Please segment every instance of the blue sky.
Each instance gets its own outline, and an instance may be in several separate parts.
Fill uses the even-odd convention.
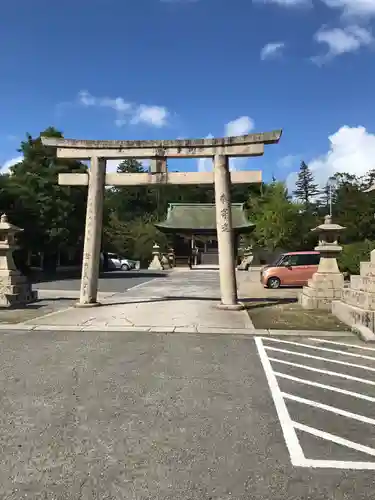
[[[375,69],[373,28],[375,17],[375,0],[64,0],[64,2],[13,0],[2,5],[0,18],[1,64],[0,93],[0,163],[6,169],[12,159],[18,156],[17,147],[27,131],[34,135],[51,125],[61,129],[66,137],[94,139],[162,139],[184,137],[222,136],[231,133],[261,132],[281,128],[285,131],[279,144],[266,147],[265,156],[235,163],[234,168],[263,169],[265,181],[274,175],[291,183],[302,158],[310,163],[320,183],[336,170],[361,174],[375,166]],[[207,163],[179,160],[170,166],[186,170],[211,168]]]

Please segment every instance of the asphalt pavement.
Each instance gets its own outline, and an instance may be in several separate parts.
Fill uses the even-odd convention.
[[[144,270],[140,270],[138,271],[114,271],[104,272],[100,274],[99,285],[99,292],[112,293],[110,292],[121,293],[133,287],[156,278],[166,276],[167,273]],[[44,281],[33,285],[33,288],[38,290],[57,290],[78,291],[80,288],[80,277],[72,279],[70,278],[63,278],[51,281]]]
[[[374,495],[374,471],[349,468],[344,463],[357,461],[372,465],[373,424],[370,420],[375,377],[366,367],[372,367],[374,352],[354,347],[310,340],[297,341],[312,347],[305,347],[268,339],[227,336],[133,333],[75,332],[19,332],[0,333],[0,385],[2,406],[0,436],[0,498],[5,500],[34,499],[142,499],[172,500],[255,499],[270,500],[372,499]],[[308,426],[367,447],[360,452],[346,442],[337,453],[327,435],[318,439],[309,431],[304,438],[295,424]],[[362,394],[363,398],[280,377],[282,372],[293,377],[313,381]],[[364,366],[360,368],[273,350],[271,348],[298,352]],[[271,360],[270,357],[316,369],[341,373],[341,377],[317,372]],[[296,396],[334,407],[334,411],[295,400]],[[337,408],[361,415],[362,419],[339,415]],[[340,350],[341,354],[318,350],[317,347]],[[358,352],[363,357],[347,356]],[[289,337],[282,341],[298,342]],[[299,435],[293,439],[292,428]],[[332,460],[343,462],[333,466]]]

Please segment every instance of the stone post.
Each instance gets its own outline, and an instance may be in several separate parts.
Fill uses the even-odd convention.
[[[15,239],[15,234],[23,230],[9,222],[5,213],[0,217],[0,307],[9,307],[19,305],[25,305],[37,300],[37,292],[33,291],[28,280],[17,268],[13,259],[13,251],[18,248]]]
[[[231,310],[238,310],[244,307],[238,303],[237,292],[237,287],[235,269],[234,244],[232,222],[230,185],[231,187],[230,175],[228,163],[228,157],[224,155],[215,155],[214,160],[215,201],[216,211],[217,237],[218,244],[219,262],[221,301],[219,307]]]
[[[89,178],[85,233],[82,272],[80,297],[79,301],[76,305],[79,307],[87,307],[100,305],[97,300],[101,244],[102,234],[103,211],[105,184],[106,161],[97,157],[92,157],[89,172]]]
[[[174,249],[173,247],[169,247],[168,252],[168,259],[169,267],[171,268],[175,267],[175,256]]]

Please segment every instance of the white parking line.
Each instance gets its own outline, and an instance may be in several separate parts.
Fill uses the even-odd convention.
[[[375,356],[370,356],[362,355],[345,351],[315,346],[313,345],[301,343],[289,341],[276,339],[271,337],[266,339],[268,341],[292,345],[310,349],[323,351],[338,354],[359,358],[370,360],[375,362]]]
[[[360,452],[363,452],[370,455],[375,456],[375,449],[352,441],[330,433],[296,422],[292,422],[295,429],[303,431],[308,433],[316,437],[328,440],[340,445],[345,446]]]
[[[370,380],[345,374],[344,373],[327,370],[321,369],[316,368],[301,364],[291,362],[282,360],[276,358],[268,357],[269,360],[275,362],[303,369],[314,372],[328,375],[335,376],[349,380],[360,382],[366,384],[375,386],[375,381]]]
[[[375,398],[360,393],[342,389],[329,385],[323,384],[316,382],[299,378],[300,377],[296,377],[280,372],[274,371],[274,373],[278,378],[282,378],[294,381],[302,384],[324,389],[330,391],[335,392],[346,395],[372,402],[375,402]]]
[[[344,390],[339,388],[310,381],[272,370],[271,361],[315,372],[347,379],[375,386],[375,381],[368,380],[333,371],[325,370],[277,359],[268,356],[267,349],[295,354],[297,353],[281,349],[271,348],[264,344],[262,338],[256,337],[255,341],[261,362],[264,370],[287,447],[289,452],[292,465],[300,467],[340,469],[344,470],[375,470],[375,461],[371,462],[367,461],[323,460],[310,459],[306,457],[296,432],[298,430],[312,435],[325,441],[337,444],[368,455],[375,456],[375,449],[336,435],[309,426],[291,419],[286,402],[290,400],[300,403],[365,423],[375,425],[375,420],[355,413],[290,394],[286,392],[282,392],[278,384],[277,376],[283,378],[314,386],[318,389],[333,390],[349,396],[353,396],[373,402],[375,398],[359,393]],[[309,355],[305,355],[305,357],[331,362],[332,360]],[[352,366],[353,364],[341,362],[340,364]],[[364,368],[368,368],[361,365],[355,365]]]
[[[348,470],[375,470],[375,462],[365,462],[345,461],[327,460],[305,459],[302,467],[317,468],[331,469]]]
[[[282,396],[287,399],[303,404],[320,409],[334,413],[338,415],[357,420],[363,423],[366,423],[371,425],[375,425],[375,419],[370,418],[335,407],[318,402],[308,399],[293,395],[288,393],[282,392]]]
[[[375,368],[370,367],[365,365],[360,365],[352,363],[321,357],[298,352],[285,349],[269,347],[265,346],[263,347],[267,350],[289,354],[306,358],[318,360],[331,363],[338,364],[351,367],[364,369],[370,371],[375,372]]]
[[[275,375],[274,374],[266,353],[262,342],[260,338],[255,338],[255,341],[263,368],[265,372],[268,383],[273,399],[278,417],[280,421],[284,437],[290,456],[292,464],[296,466],[301,466],[305,458],[302,449],[295,431],[285,403],[282,395]]]
[[[372,348],[359,345],[342,342],[331,341],[320,338],[309,338],[309,340],[320,343],[327,343],[342,346],[358,349],[370,351],[375,351],[375,348]]]

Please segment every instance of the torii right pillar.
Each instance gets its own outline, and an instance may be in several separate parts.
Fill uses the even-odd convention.
[[[243,305],[238,302],[236,273],[234,247],[231,206],[231,182],[229,168],[228,156],[224,155],[215,155],[214,160],[215,201],[216,211],[217,236],[219,260],[220,279],[221,301],[218,307],[229,310],[238,310],[243,309]]]

